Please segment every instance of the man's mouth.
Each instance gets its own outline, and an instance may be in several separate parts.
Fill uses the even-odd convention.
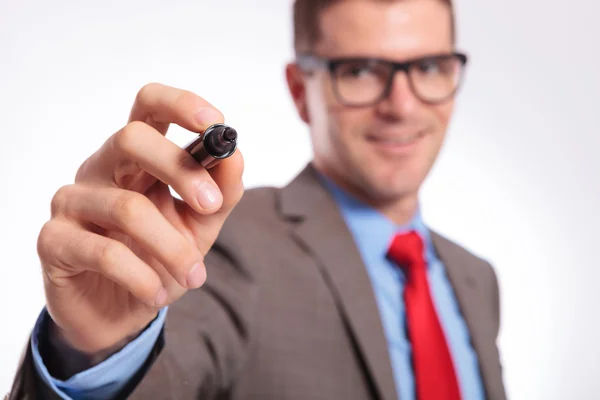
[[[412,145],[425,136],[425,130],[421,130],[410,134],[390,134],[388,135],[384,134],[376,135],[373,134],[367,135],[367,140],[375,144],[383,146],[398,147],[402,147]]]

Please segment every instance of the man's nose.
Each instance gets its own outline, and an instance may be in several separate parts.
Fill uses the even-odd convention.
[[[401,117],[411,114],[415,110],[419,103],[418,99],[415,95],[411,86],[408,75],[405,71],[397,71],[394,75],[390,84],[388,95],[380,104],[380,110],[384,113],[390,116]]]

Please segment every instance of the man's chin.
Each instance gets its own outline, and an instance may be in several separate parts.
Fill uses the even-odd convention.
[[[410,199],[414,199],[417,195],[418,190],[418,186],[407,184],[407,182],[400,182],[396,181],[368,179],[363,182],[362,188],[363,196],[367,198],[369,203],[377,205],[390,205],[393,203],[402,202]]]
[[[344,170],[338,170],[336,175],[339,177],[338,183],[344,182],[342,186],[349,190],[363,201],[373,205],[382,203],[399,202],[406,198],[414,197],[414,193],[418,191],[418,184],[412,180],[415,178],[409,174],[403,173],[387,165],[381,165],[377,162],[367,163],[360,166],[350,165]]]
[[[378,204],[389,204],[393,203],[400,202],[416,197],[416,192],[405,188],[376,187],[371,187],[367,195],[372,199],[372,201]]]

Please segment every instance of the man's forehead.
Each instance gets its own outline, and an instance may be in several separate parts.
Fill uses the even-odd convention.
[[[321,13],[319,22],[320,26],[321,38],[317,44],[317,49],[330,55],[367,55],[405,58],[430,53],[449,51],[452,47],[451,13],[448,5],[439,0],[370,1],[366,0],[339,1]]]

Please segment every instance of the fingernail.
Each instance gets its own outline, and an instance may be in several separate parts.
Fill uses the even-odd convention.
[[[212,209],[218,206],[222,199],[222,195],[219,189],[211,183],[207,182],[202,182],[198,187],[197,199],[200,205],[205,209]]]
[[[187,280],[187,284],[189,288],[198,288],[205,282],[206,276],[206,271],[199,262],[198,264],[194,265],[188,274]]]
[[[158,307],[160,307],[166,302],[168,294],[166,289],[164,288],[162,288],[158,293],[155,298],[155,305]]]
[[[196,112],[195,117],[196,122],[201,125],[211,125],[221,120],[221,114],[216,110],[207,106],[206,108],[201,108]]]

